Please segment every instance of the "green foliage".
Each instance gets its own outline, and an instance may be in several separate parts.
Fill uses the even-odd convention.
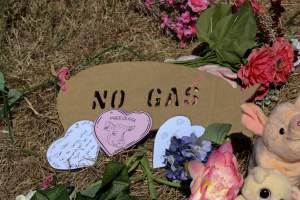
[[[10,113],[12,107],[23,97],[23,93],[15,89],[8,89],[5,84],[5,81],[4,76],[2,72],[0,72],[0,102],[3,102],[3,104],[4,105],[0,106],[0,119],[7,118],[8,118],[8,114]]]
[[[118,162],[112,161],[110,161],[106,166],[102,180],[94,184],[78,194],[76,197],[76,200],[81,200],[90,199],[94,200],[98,199],[105,200],[112,200],[133,199],[137,199],[136,197],[132,197],[128,194],[129,192],[129,179],[127,166],[124,165]]]
[[[5,84],[4,76],[2,72],[0,72],[0,92],[4,92]]]
[[[75,199],[78,200],[126,200],[139,200],[135,197],[129,195],[129,178],[128,173],[127,166],[115,161],[110,161],[105,168],[102,180],[99,181],[80,192],[77,192]],[[43,190],[37,190],[31,200],[69,200],[71,194],[74,190],[74,187],[65,187],[61,185],[57,185],[49,189]]]
[[[227,135],[231,129],[232,125],[231,124],[223,123],[212,123],[214,124],[210,124],[205,130],[204,134],[198,139],[203,140],[208,140],[214,143],[219,145],[223,144],[225,139]]]
[[[192,67],[199,67],[199,66],[211,63],[229,67],[234,71],[238,70],[247,51],[253,48],[256,44],[255,40],[256,36],[256,22],[250,3],[248,2],[240,8],[239,12],[233,13],[230,5],[219,4],[211,7],[204,11],[200,16],[197,22],[197,36],[200,42],[208,44],[208,49],[204,50],[208,53],[200,57],[190,61],[174,62],[177,64],[183,64]]]
[[[73,188],[68,188],[61,185],[58,185],[56,186],[46,190],[37,190],[33,197],[32,196],[31,200],[69,200],[69,196],[72,192],[75,189]]]

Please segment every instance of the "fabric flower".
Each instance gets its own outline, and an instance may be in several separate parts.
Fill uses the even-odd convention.
[[[238,193],[243,183],[243,177],[238,171],[237,161],[233,153],[232,144],[229,142],[222,145],[219,149],[214,151],[210,156],[206,165],[204,165],[198,161],[191,161],[188,166],[189,172],[193,180],[191,184],[191,195],[189,200],[234,200]]]
[[[197,13],[202,11],[206,9],[207,9],[207,8],[209,4],[208,0],[188,0],[188,5],[192,10],[192,11]]]
[[[163,29],[170,28],[172,23],[172,22],[171,18],[167,15],[166,14],[162,16],[162,20],[161,27]]]
[[[150,9],[153,4],[154,4],[154,0],[145,0],[144,3],[145,7],[148,9]]]
[[[257,2],[257,0],[253,0],[249,1],[251,2],[252,9],[254,13],[261,13],[265,11],[265,9],[263,5]],[[234,4],[237,9],[239,9],[244,3],[248,1],[249,0],[235,0]]]
[[[191,17],[190,12],[186,11],[184,13],[183,12],[179,18],[179,20],[186,24],[190,22],[191,21]]]
[[[41,184],[41,188],[43,189],[47,189],[54,185],[55,181],[55,179],[53,175],[49,175],[51,176],[46,177]]]
[[[281,84],[285,83],[286,82],[288,77],[292,71],[293,67],[294,55],[294,51],[292,45],[282,37],[276,39],[271,48],[273,52],[273,59],[275,63],[276,73],[274,79],[274,83]]]
[[[69,75],[70,77],[70,72],[69,68],[65,67],[62,68],[58,71],[57,76],[59,80],[60,84],[59,82],[60,88],[63,90],[61,91],[66,91],[67,89],[65,82],[65,80]]]
[[[244,88],[258,84],[261,84],[267,86],[273,81],[276,72],[273,59],[272,56],[272,52],[271,52],[269,47],[268,46],[264,46],[263,48],[257,49],[252,50],[251,54],[249,55],[247,64],[246,65],[242,65],[240,69],[237,73],[238,77],[242,82],[242,87]]]
[[[192,160],[197,160],[201,162],[206,162],[209,154],[212,150],[212,145],[210,141],[205,140],[201,141],[197,138],[195,134],[191,134],[191,136],[184,136],[181,138],[171,137],[171,143],[169,147],[166,151],[165,156],[166,170],[167,168],[166,178],[174,180],[188,180],[189,177],[185,168],[185,163],[186,163]]]
[[[174,0],[166,0],[166,1],[169,6],[173,6],[175,2]]]

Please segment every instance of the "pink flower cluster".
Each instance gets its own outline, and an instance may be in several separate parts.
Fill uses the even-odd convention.
[[[253,49],[250,55],[249,55],[247,64],[241,66],[241,67],[237,74],[242,83],[242,87],[244,88],[258,84],[261,85],[255,97],[255,100],[262,100],[268,93],[269,85],[272,83],[279,85],[284,84],[292,71],[293,66],[294,54],[293,48],[291,44],[282,37],[276,39],[272,46],[266,45],[258,49]]]
[[[196,37],[196,23],[199,13],[208,8],[209,4],[209,0],[179,0],[181,1],[175,0],[159,0],[158,4],[160,5],[161,17],[161,27],[164,31],[173,33],[179,41],[179,48],[186,48],[186,43]],[[151,7],[156,4],[155,0],[145,0],[145,6],[149,9],[153,8]]]

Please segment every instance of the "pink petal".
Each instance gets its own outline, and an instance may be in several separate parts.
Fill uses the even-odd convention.
[[[197,68],[201,71],[205,71],[216,76],[220,77],[229,83],[233,88],[237,88],[237,82],[233,79],[237,79],[237,74],[233,72],[228,68],[226,67],[222,67],[218,65],[207,65]]]
[[[196,160],[192,161],[190,161],[188,165],[188,170],[190,175],[193,179],[199,176],[202,176],[204,173],[205,168],[203,164],[200,162]]]

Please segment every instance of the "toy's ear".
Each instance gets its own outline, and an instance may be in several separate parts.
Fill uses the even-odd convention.
[[[268,171],[263,168],[259,167],[256,167],[250,172],[253,176],[254,180],[258,183],[262,183],[266,178],[269,174]]]
[[[296,100],[295,105],[298,107],[300,107],[300,95]]]
[[[263,134],[265,124],[266,124],[268,118],[264,115],[263,111],[257,106],[254,104],[250,103],[246,103],[241,105],[242,113],[241,121],[244,126],[249,130],[253,132],[254,134],[261,135]]]
[[[298,188],[297,187],[293,187],[292,190],[292,200],[300,200],[300,192]]]

